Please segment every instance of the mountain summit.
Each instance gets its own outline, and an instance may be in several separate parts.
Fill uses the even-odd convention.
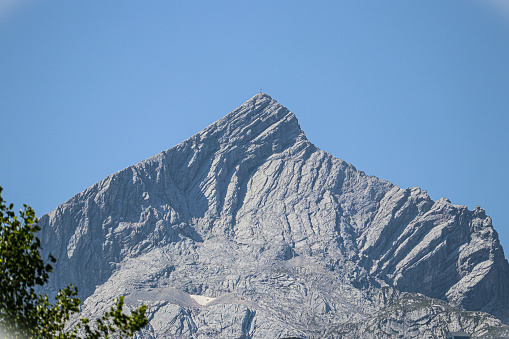
[[[58,259],[47,290],[51,294],[70,283],[79,286],[85,313],[97,314],[121,293],[129,305],[147,304],[150,324],[142,333],[142,338],[274,338],[293,336],[310,338],[333,337],[387,338],[400,335],[406,337],[445,336],[450,331],[465,331],[483,336],[509,335],[509,302],[509,266],[489,217],[479,207],[472,211],[443,199],[434,201],[420,188],[404,189],[358,170],[353,166],[318,149],[307,140],[294,114],[264,93],[259,93],[223,118],[178,145],[107,177],[40,218],[43,247]]]

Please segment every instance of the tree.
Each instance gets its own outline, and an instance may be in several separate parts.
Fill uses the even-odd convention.
[[[80,318],[73,327],[66,326],[72,315],[79,313],[79,307],[81,300],[77,298],[78,288],[71,285],[60,290],[56,297],[55,305],[50,303],[46,294],[37,294],[35,290],[36,285],[42,286],[47,283],[49,276],[52,271],[51,263],[55,263],[56,259],[50,254],[45,262],[41,257],[41,242],[35,235],[40,229],[35,213],[31,207],[25,205],[18,218],[13,211],[13,203],[8,206],[1,196],[2,188],[0,186],[0,329],[7,333],[3,334],[8,338],[120,338],[129,337],[147,325],[148,321],[145,315],[146,306],[142,305],[127,315],[122,312],[124,301],[122,296],[115,300],[114,305],[101,317],[92,322],[86,318]]]

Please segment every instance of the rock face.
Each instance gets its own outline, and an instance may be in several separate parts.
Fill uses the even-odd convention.
[[[509,322],[509,266],[489,217],[479,207],[472,211],[442,198],[435,202],[420,188],[404,189],[358,170],[353,166],[318,149],[307,140],[294,114],[267,95],[260,93],[212,125],[176,146],[109,176],[40,218],[41,238],[45,249],[58,259],[47,290],[50,295],[70,283],[79,286],[85,313],[97,314],[118,295],[124,295],[131,306],[142,302],[148,306],[150,324],[141,334],[142,338],[207,337],[243,338],[314,337],[364,337],[377,315],[393,312],[385,318],[408,323],[415,318],[395,315],[399,301],[429,297],[444,300],[442,313],[423,302],[416,325],[393,327],[394,333],[404,328],[407,337],[424,335],[434,321],[441,318],[443,331],[459,331],[467,322],[471,331],[489,326],[505,327],[494,316]],[[408,293],[387,303],[387,289]],[[437,317],[438,312],[461,320],[447,324],[446,317]],[[492,314],[479,317],[480,311]]]
[[[509,338],[509,326],[502,324],[500,320],[486,313],[460,310],[452,307],[443,301],[426,297],[421,294],[409,293],[400,293],[384,286],[381,293],[385,306],[369,318],[360,323],[349,322],[331,327],[325,337],[366,338],[378,339],[383,338],[446,338],[450,332],[457,332],[459,328],[463,332],[468,333],[477,338]]]

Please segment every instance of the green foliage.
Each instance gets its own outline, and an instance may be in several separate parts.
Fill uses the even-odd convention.
[[[13,204],[7,205],[1,196],[2,188],[0,186],[0,329],[4,330],[7,338],[109,338],[121,338],[130,337],[149,323],[145,316],[146,306],[144,305],[132,311],[130,316],[122,312],[124,301],[122,296],[114,301],[114,305],[101,317],[92,322],[86,318],[82,318],[71,328],[65,325],[73,315],[79,313],[80,300],[77,296],[78,289],[71,285],[59,291],[56,297],[55,305],[50,303],[46,294],[36,294],[35,289],[36,285],[42,286],[47,282],[52,269],[51,263],[56,263],[55,258],[50,254],[46,262],[40,257],[41,241],[34,235],[40,230],[33,209],[25,205],[18,218],[13,211]]]
[[[130,316],[125,315],[122,311],[124,297],[122,296],[116,301],[116,305],[111,307],[109,311],[104,314],[103,317],[96,321],[96,328],[90,327],[88,319],[85,318],[81,319],[81,324],[78,326],[83,326],[87,335],[87,338],[100,338],[104,335],[104,338],[112,338],[120,335],[120,337],[129,337],[134,335],[140,329],[148,324],[148,320],[145,316],[146,306],[144,305],[137,309],[131,312]]]

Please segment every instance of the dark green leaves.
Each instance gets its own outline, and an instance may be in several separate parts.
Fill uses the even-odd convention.
[[[115,301],[115,305],[100,318],[91,323],[87,318],[80,319],[74,327],[68,329],[66,325],[73,315],[79,313],[79,306],[81,302],[77,297],[78,289],[71,285],[59,291],[55,299],[55,305],[50,303],[46,294],[35,294],[34,287],[38,285],[42,286],[47,282],[52,271],[51,263],[55,263],[56,259],[50,254],[46,260],[41,259],[41,241],[34,235],[40,230],[35,213],[31,207],[24,205],[17,218],[13,210],[13,204],[7,205],[1,196],[2,188],[0,186],[0,328],[6,331],[8,338],[122,338],[129,337],[149,323],[145,316],[146,306],[142,306],[132,311],[130,317],[122,312],[124,306],[123,297]]]

